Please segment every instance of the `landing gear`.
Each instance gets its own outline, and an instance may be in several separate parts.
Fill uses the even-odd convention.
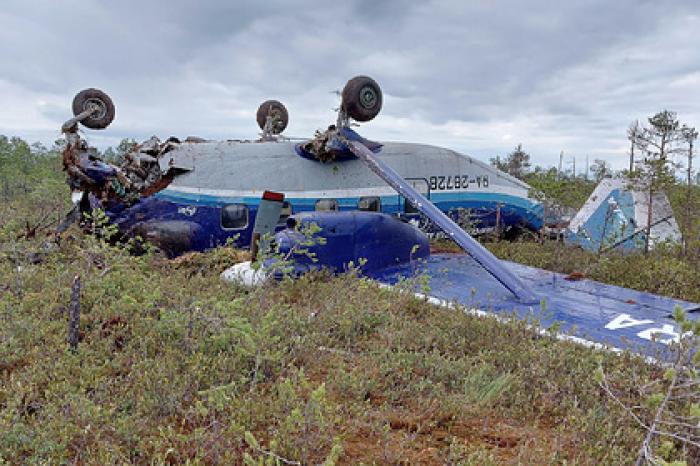
[[[372,78],[365,76],[356,76],[347,82],[341,94],[341,104],[338,110],[336,125],[331,125],[324,132],[318,131],[313,139],[299,146],[300,155],[307,158],[323,162],[355,159],[356,155],[351,152],[348,145],[349,140],[359,142],[371,151],[377,152],[381,149],[381,144],[365,139],[351,129],[352,121],[363,122],[370,121],[378,115],[382,107],[382,93],[380,87]]]
[[[113,121],[115,114],[115,107],[110,97],[102,91],[94,88],[91,88],[80,91],[75,97],[72,104],[73,112],[76,120],[86,127],[93,129],[104,129]]]
[[[380,87],[372,78],[365,76],[356,76],[348,81],[342,92],[342,99],[341,110],[349,117],[359,122],[363,122],[370,121],[378,115],[382,106],[382,93]]]
[[[282,103],[276,100],[269,100],[264,102],[259,106],[256,117],[259,126],[265,135],[277,135],[283,132],[288,124],[289,118],[287,109]]]

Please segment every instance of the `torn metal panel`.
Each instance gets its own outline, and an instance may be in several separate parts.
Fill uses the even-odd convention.
[[[603,251],[615,248],[628,251],[644,247],[648,220],[649,198],[648,193],[631,185],[629,180],[622,178],[608,178],[601,181],[584,205],[569,224],[565,238],[568,243],[575,244],[592,251]],[[666,193],[658,192],[652,196],[652,213],[650,235],[650,246],[665,242],[680,242],[682,237]]]
[[[99,201],[115,200],[130,203],[141,197],[150,195],[166,187],[172,180],[174,176],[169,166],[166,170],[161,169],[160,161],[168,153],[179,146],[179,142],[175,137],[162,142],[155,136],[136,147],[124,156],[122,163],[118,166],[103,161],[78,133],[76,124],[71,125],[70,121],[63,125],[67,143],[63,153],[63,165],[68,177],[68,182],[74,192],[78,191],[92,194]]]
[[[303,157],[326,163],[334,161],[341,161],[355,158],[355,156],[348,148],[344,141],[349,140],[359,142],[370,150],[375,153],[379,152],[383,145],[364,138],[351,129],[345,126],[339,128],[334,125],[330,125],[326,131],[317,131],[314,138],[298,146],[297,151]]]
[[[161,172],[166,172],[172,169],[182,171],[192,171],[195,167],[195,157],[194,152],[186,150],[177,150],[170,153],[165,157],[160,157],[158,161]],[[201,144],[199,143],[192,143],[187,141],[178,146],[178,148],[182,149],[193,144]]]

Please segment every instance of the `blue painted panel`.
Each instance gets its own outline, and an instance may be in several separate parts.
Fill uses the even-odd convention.
[[[351,262],[357,266],[364,260],[361,270],[366,273],[380,270],[398,263],[405,263],[429,257],[429,243],[427,238],[419,229],[392,216],[381,213],[355,211],[351,212],[311,212],[289,217],[301,227],[314,223],[321,229],[313,238],[323,238],[324,242],[305,245],[307,238],[296,229],[288,229],[278,232],[274,238],[282,256],[293,258],[295,275],[301,274],[313,269],[324,267],[336,272],[343,272]],[[294,248],[303,249],[307,254],[294,254]]]
[[[240,247],[249,246],[257,209],[257,206],[249,206],[249,219],[247,227],[243,229],[229,230],[221,228],[221,207],[175,203],[153,196],[152,197],[142,198],[130,207],[106,206],[106,212],[112,223],[118,226],[121,233],[128,236],[132,236],[134,231],[144,222],[151,222],[175,220],[186,221],[201,226],[194,231],[194,237],[190,238],[192,250],[201,251],[225,244],[229,238],[236,238],[235,244]]]
[[[388,284],[395,284],[404,277],[411,276],[415,273],[426,274],[429,278],[430,295],[450,301],[455,301],[465,306],[506,316],[513,313],[522,320],[538,316],[545,327],[560,323],[563,331],[588,340],[631,350],[654,356],[659,348],[663,351],[664,344],[653,344],[650,340],[651,334],[658,332],[658,340],[665,340],[678,337],[679,330],[671,317],[674,307],[679,306],[689,312],[690,318],[697,318],[700,311],[700,306],[696,304],[600,283],[588,280],[567,281],[564,275],[504,261],[504,265],[523,281],[542,301],[542,306],[523,305],[514,299],[513,295],[468,256],[463,254],[436,254],[417,266],[400,265],[369,274],[373,278]]]
[[[626,190],[614,189],[598,205],[576,234],[568,230],[566,239],[568,243],[576,244],[590,251],[597,251],[615,246],[624,250],[635,250],[645,241],[643,233],[633,236],[636,229],[635,219],[634,200],[631,192]],[[625,238],[630,238],[625,241],[621,241]]]
[[[460,209],[469,209],[476,219],[476,227],[495,227],[497,205],[500,205],[503,225],[528,227],[534,230],[541,228],[543,211],[542,206],[528,199],[515,196],[493,193],[466,192],[444,193],[437,192],[430,195],[430,200],[443,212]],[[256,208],[260,201],[259,197],[231,197],[175,192],[166,189],[154,195],[157,199],[165,200],[182,205],[206,206],[217,207],[230,203],[245,203],[252,209]],[[403,213],[403,203],[399,195],[387,195],[380,198],[382,212],[391,214],[398,213]],[[313,211],[316,199],[287,197],[286,199],[292,206],[294,212]],[[336,198],[341,210],[356,210],[361,196]]]
[[[237,236],[236,245],[240,247],[249,247],[252,229],[260,199],[256,197],[226,197],[176,192],[166,189],[152,196],[141,199],[131,206],[124,203],[111,202],[104,206],[109,217],[120,229],[122,233],[128,235],[141,222],[163,220],[179,220],[195,222],[201,226],[196,235],[191,241],[193,250],[202,251],[224,244],[230,238]],[[540,227],[542,206],[527,199],[491,193],[464,192],[462,193],[433,193],[430,198],[441,211],[450,212],[453,218],[457,218],[457,208],[468,209],[478,219],[475,223],[479,227],[491,227],[495,225],[496,204],[500,204],[503,225],[528,226],[535,229]],[[220,207],[230,203],[245,203],[249,209],[249,226],[241,230],[222,230],[220,222]],[[400,196],[396,195],[381,196],[382,212],[390,214],[403,214],[403,208]],[[300,198],[288,198],[294,213],[313,211],[316,199]],[[337,198],[341,211],[356,211],[360,197]]]

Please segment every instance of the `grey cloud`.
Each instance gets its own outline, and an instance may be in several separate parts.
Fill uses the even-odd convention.
[[[576,1],[565,2],[500,0],[492,2],[431,1],[421,2],[358,0],[338,3],[304,0],[297,2],[164,1],[8,0],[0,14],[0,38],[6,56],[0,66],[0,79],[51,102],[35,109],[44,120],[60,125],[62,104],[67,117],[73,92],[90,85],[106,89],[117,103],[117,119],[107,132],[93,134],[97,141],[110,141],[117,137],[198,133],[208,137],[253,137],[257,131],[253,116],[258,103],[271,96],[287,103],[292,115],[289,131],[302,136],[330,122],[339,99],[332,94],[352,75],[369,74],[379,81],[387,97],[382,117],[362,129],[373,137],[415,140],[453,146],[485,157],[510,150],[519,141],[550,164],[565,144],[580,152],[613,152],[624,144],[624,129],[631,119],[640,118],[669,105],[699,125],[697,73],[700,67],[698,19],[692,17],[696,2]],[[402,120],[402,125],[390,128],[387,122]],[[4,108],[0,112],[24,111],[20,108]]]

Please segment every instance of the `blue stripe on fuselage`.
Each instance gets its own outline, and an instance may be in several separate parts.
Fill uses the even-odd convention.
[[[191,222],[200,226],[198,236],[192,238],[192,245],[194,250],[204,250],[223,244],[230,238],[235,238],[235,244],[241,248],[249,245],[253,226],[260,201],[259,197],[229,197],[175,192],[166,189],[125,209],[119,209],[108,212],[113,221],[126,233],[137,223],[147,221],[179,220]],[[501,220],[503,225],[523,225],[535,229],[541,227],[542,217],[542,207],[528,199],[495,193],[473,193],[457,192],[453,193],[432,193],[430,197],[437,207],[446,212],[459,208],[471,209],[482,226],[495,226],[495,212],[497,203],[501,205]],[[234,230],[222,229],[221,224],[221,207],[232,203],[245,204],[249,211],[249,222],[245,228]],[[396,214],[404,212],[403,199],[398,195],[380,196],[382,213]],[[314,210],[316,199],[310,198],[288,198],[293,213],[297,213]],[[360,197],[336,198],[342,211],[356,210]],[[195,207],[194,211],[187,207]]]
[[[492,208],[491,204],[499,203],[503,205],[530,211],[535,215],[541,215],[543,206],[526,198],[499,193],[459,192],[431,192],[429,196],[430,200],[439,207],[443,204],[452,204],[447,209],[457,207],[462,203],[485,203],[487,208]],[[232,203],[241,203],[251,206],[257,206],[260,202],[260,197],[235,196],[223,196],[193,193],[184,193],[166,189],[154,195],[161,199],[184,205],[221,206]],[[383,212],[391,213],[403,210],[402,202],[400,195],[385,195],[380,197]],[[301,206],[313,208],[318,199],[310,198],[292,198],[285,199],[294,207]],[[361,196],[336,198],[340,207],[356,209]]]

